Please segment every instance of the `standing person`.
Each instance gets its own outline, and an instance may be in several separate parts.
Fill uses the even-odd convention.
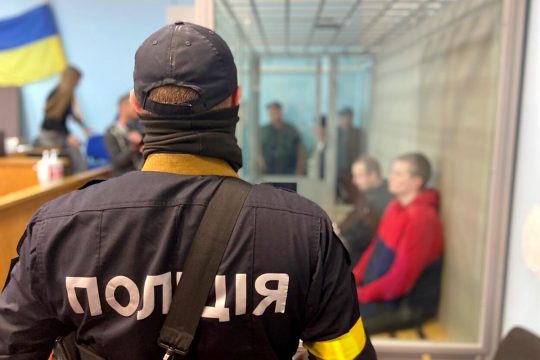
[[[443,249],[443,230],[438,210],[439,206],[439,199],[437,191],[425,187],[430,178],[431,168],[429,162],[424,155],[416,153],[399,156],[394,163],[389,178],[389,190],[397,198],[390,203],[382,218],[376,235],[354,269],[354,273],[358,286],[357,292],[361,311],[365,318],[367,332],[374,333],[421,325],[425,321],[437,314],[440,292]]]
[[[364,132],[359,128],[353,127],[353,112],[351,108],[347,107],[339,112],[338,140],[337,153],[337,169],[338,173],[337,182],[337,191],[338,199],[347,203],[353,203],[356,198],[358,193],[352,182],[350,170],[353,162],[361,155],[365,153],[366,142]]]
[[[303,175],[305,171],[305,150],[300,136],[296,128],[291,124],[284,121],[282,106],[279,102],[275,101],[267,105],[267,110],[271,123],[261,128],[262,157],[260,160],[260,165],[261,169],[264,174],[292,175]]]
[[[355,203],[355,207],[338,227],[339,235],[344,241],[349,251],[352,263],[356,264],[360,257],[368,246],[377,230],[380,218],[389,203],[393,197],[389,192],[387,183],[382,176],[379,163],[373,156],[365,155],[356,160],[353,164],[351,169],[352,177],[352,182],[359,191],[359,195]]]
[[[315,124],[314,130],[314,134],[317,141],[314,147],[308,160],[308,176],[313,177],[320,180],[324,180],[325,174],[325,161],[327,142],[327,127],[326,129],[327,120],[325,115],[321,115],[317,120]]]
[[[75,90],[79,82],[82,75],[80,71],[72,66],[68,66],[63,72],[59,85],[48,95],[45,110],[45,117],[43,121],[40,134],[37,140],[37,145],[44,147],[58,147],[62,151],[67,153],[70,159],[70,165],[72,172],[79,172],[86,169],[86,163],[80,151],[82,143],[75,135],[71,134],[67,126],[67,121],[69,117],[73,118],[83,129],[87,136],[91,135],[91,130],[85,125],[79,112],[75,102]]]
[[[107,359],[159,359],[166,352],[157,345],[158,334],[170,305],[172,294],[179,281],[199,224],[211,197],[226,177],[235,178],[242,165],[242,154],[235,137],[239,106],[236,65],[227,44],[213,31],[194,24],[178,22],[149,35],[136,52],[133,90],[131,100],[146,130],[143,169],[93,185],[60,197],[41,208],[31,221],[19,247],[20,258],[0,299],[0,358],[21,359],[46,358],[57,336],[75,332],[79,344]],[[320,208],[297,194],[264,185],[253,185],[234,227],[190,349],[189,359],[289,359],[295,354],[300,338],[312,355],[320,359],[375,359],[376,355],[362,325],[349,264],[345,250],[333,232],[330,220]]]
[[[138,121],[136,112],[129,100],[129,94],[120,98],[118,102],[118,116],[115,124],[109,127],[105,135],[105,145],[111,159],[113,167],[113,175],[118,176],[130,171],[138,170],[141,164],[142,158],[141,150],[143,137],[140,131],[134,129],[133,125]]]

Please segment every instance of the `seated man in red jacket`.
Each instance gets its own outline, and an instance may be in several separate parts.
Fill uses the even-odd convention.
[[[376,235],[353,270],[357,284],[357,292],[366,331],[374,333],[415,326],[436,315],[439,299],[443,249],[443,231],[438,212],[439,202],[437,191],[425,188],[431,173],[429,161],[421,154],[408,154],[398,157],[394,162],[389,179],[389,190],[396,197],[388,206],[381,220]]]

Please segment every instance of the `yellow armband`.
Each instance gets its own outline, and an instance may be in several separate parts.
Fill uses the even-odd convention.
[[[366,343],[366,336],[361,317],[359,318],[355,325],[349,330],[349,332],[335,339],[317,342],[304,342],[303,345],[310,353],[318,359],[325,360],[351,360],[358,356],[363,350]]]

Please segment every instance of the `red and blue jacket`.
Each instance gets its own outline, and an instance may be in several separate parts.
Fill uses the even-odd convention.
[[[438,213],[439,201],[439,194],[434,190],[424,190],[409,205],[403,206],[397,199],[390,203],[382,218],[376,235],[363,255],[353,270],[357,285],[357,294],[360,303],[378,302],[382,301],[391,302],[407,299],[411,305],[426,307],[437,307],[440,290],[440,279],[442,267],[443,243],[443,227]]]

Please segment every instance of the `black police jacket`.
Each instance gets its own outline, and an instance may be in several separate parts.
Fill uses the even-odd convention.
[[[191,172],[181,167],[161,172],[160,166],[154,166],[158,171],[133,172],[68,194],[46,204],[34,215],[21,241],[18,260],[0,297],[0,359],[47,359],[56,338],[76,330],[79,342],[88,345],[106,359],[160,359],[164,354],[157,344],[159,330],[169,309],[172,295],[180,277],[187,253],[210,197],[219,183],[219,176],[178,175]],[[364,331],[359,314],[355,286],[345,250],[332,231],[331,222],[319,207],[294,193],[261,185],[253,187],[228,245],[190,352],[190,357],[200,359],[290,359],[296,351],[299,338],[316,358],[375,359],[373,349]],[[226,171],[217,171],[216,175],[231,175]]]

